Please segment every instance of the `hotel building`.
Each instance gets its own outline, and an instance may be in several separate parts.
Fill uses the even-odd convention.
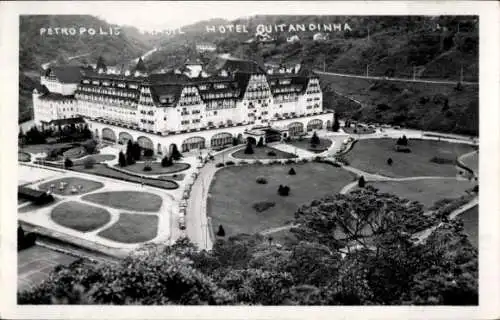
[[[123,144],[128,140],[137,141],[144,148],[152,149],[159,154],[166,154],[175,143],[182,152],[202,148],[219,148],[231,143],[235,137],[240,140],[262,138],[267,142],[315,130],[331,127],[333,120],[333,112],[323,110],[323,99],[318,77],[309,72],[268,74],[253,62],[241,60],[227,60],[218,73],[211,76],[190,78],[184,74],[168,73],[147,75],[142,68],[127,76],[107,73],[76,67],[59,67],[48,69],[41,78],[41,82],[48,88],[48,93],[33,92],[35,124],[42,127],[48,125],[51,120],[84,117],[95,138]]]

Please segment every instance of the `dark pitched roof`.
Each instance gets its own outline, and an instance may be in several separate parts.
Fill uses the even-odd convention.
[[[257,62],[249,60],[239,59],[233,58],[229,58],[225,60],[225,62],[217,69],[223,69],[232,72],[258,73],[265,73],[265,69],[258,64]]]
[[[54,76],[62,83],[79,83],[82,77],[87,74],[89,74],[92,72],[90,70],[81,66],[55,66],[47,69],[45,75],[48,76],[52,74]]]
[[[40,99],[45,100],[61,101],[66,100],[73,100],[75,99],[73,95],[63,95],[59,93],[49,92],[48,92],[41,96],[40,95]]]
[[[163,73],[151,74],[147,77],[146,81],[151,84],[153,85],[158,84],[185,84],[189,82],[191,80],[186,75],[182,74],[177,74],[173,72],[168,72],[170,73]]]
[[[31,199],[36,199],[46,195],[46,192],[30,188],[21,186],[18,186],[18,195],[20,198]]]
[[[147,70],[143,60],[142,61],[142,57],[140,57],[135,68],[135,71],[143,72],[143,73],[147,72]]]

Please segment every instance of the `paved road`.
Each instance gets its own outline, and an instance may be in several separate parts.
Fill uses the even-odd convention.
[[[315,73],[325,75],[339,76],[342,77],[357,78],[371,80],[381,80],[388,81],[407,82],[422,83],[439,84],[445,84],[456,85],[458,81],[454,81],[438,79],[428,79],[426,80],[422,79],[400,78],[389,78],[377,76],[366,76],[351,74],[337,73],[320,71],[318,70],[314,70]],[[463,81],[462,84],[467,85],[478,85],[478,82],[469,82]]]

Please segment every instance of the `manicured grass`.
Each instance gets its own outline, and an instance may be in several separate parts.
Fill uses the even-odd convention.
[[[115,155],[105,154],[94,154],[77,160],[72,161],[75,166],[82,165],[84,165],[85,160],[90,157],[94,158],[97,164],[105,161],[110,161],[116,158],[116,156]]]
[[[375,129],[367,128],[362,128],[346,127],[342,127],[342,129],[345,133],[352,134],[359,134],[357,135],[370,134],[375,133],[376,131]],[[356,132],[353,131],[357,130],[356,131]]]
[[[293,219],[295,213],[299,206],[327,195],[339,192],[343,186],[354,180],[354,176],[345,170],[321,163],[305,163],[307,164],[228,167],[218,171],[210,187],[210,194],[207,205],[208,215],[212,217],[212,224],[215,229],[222,224],[226,232],[226,237],[240,233],[246,233],[250,234],[266,230],[270,228],[283,226]],[[276,202],[274,206],[265,211],[259,213],[253,208],[253,204],[262,201]],[[291,188],[290,195],[283,197],[278,195],[277,191],[280,184],[287,185]],[[255,182],[257,176],[264,176],[268,179],[268,184],[259,184]],[[297,175],[288,175],[288,171],[292,166],[295,170]]]
[[[178,184],[173,181],[165,179],[159,180],[157,179],[143,178],[136,176],[131,175],[121,171],[115,170],[109,167],[104,164],[96,164],[93,168],[85,169],[84,166],[74,166],[72,169],[79,172],[87,173],[117,179],[124,180],[129,182],[141,184],[142,181],[144,184],[155,187],[166,189],[178,189]]]
[[[20,152],[21,151],[29,153],[47,153],[50,149],[55,148],[68,148],[72,147],[75,143],[57,143],[53,144],[45,144],[29,145],[25,145],[21,148]]]
[[[65,227],[84,232],[91,231],[103,226],[110,221],[111,217],[110,213],[107,210],[97,207],[74,201],[70,201],[62,203],[54,208],[51,213],[51,218],[57,223]]]
[[[81,146],[77,146],[68,150],[63,153],[63,157],[66,158],[75,159],[80,158],[86,155],[87,154],[85,150],[86,149]]]
[[[39,189],[46,191],[51,190],[54,194],[63,195],[74,195],[87,193],[101,188],[105,185],[103,183],[81,178],[75,177],[70,177],[66,178],[63,178],[50,181],[39,185]],[[67,183],[66,187],[62,190],[58,190],[61,182]],[[71,190],[74,185],[77,189],[77,193],[72,193]],[[55,188],[51,189],[51,185],[55,185]],[[82,185],[82,189],[78,188]]]
[[[308,150],[312,152],[320,153],[324,151],[329,148],[332,144],[332,142],[330,139],[326,139],[320,138],[320,144],[315,148],[319,150],[320,151],[315,151],[311,149],[310,138],[304,138],[301,140],[292,140],[286,144],[289,144],[301,149]]]
[[[159,210],[162,204],[162,200],[160,196],[148,192],[126,191],[114,191],[110,192],[106,192],[96,193],[84,196],[81,199],[117,209],[122,209],[134,211],[140,211],[155,212]]]
[[[110,227],[98,233],[98,235],[104,238],[115,241],[125,243],[137,243],[151,240],[156,237],[158,226],[158,218],[156,215],[136,214],[121,213],[118,221]]]
[[[392,177],[431,176],[454,176],[458,173],[454,164],[438,164],[430,161],[433,157],[454,160],[459,156],[473,150],[472,146],[432,140],[416,140],[410,139],[408,146],[411,150],[411,153],[395,152],[394,147],[396,139],[369,139],[358,141],[346,156],[346,158],[351,166],[364,171]],[[393,162],[392,167],[387,164],[387,158],[392,158]]]
[[[29,162],[31,161],[31,157],[29,153],[23,152],[18,152],[18,161],[25,162]]]
[[[245,146],[231,155],[235,158],[242,159],[279,159],[296,158],[296,155],[290,153],[284,152],[274,148],[266,146],[260,147],[256,147],[254,144],[253,148],[254,152],[253,154],[244,154]],[[269,156],[267,152],[274,151],[277,156]]]
[[[475,184],[468,181],[445,179],[422,179],[424,180],[404,181],[391,181],[369,182],[368,184],[378,189],[380,192],[393,194],[399,197],[422,203],[426,209],[430,208],[437,200],[446,199],[457,198],[465,194],[466,190],[472,188]]]
[[[18,209],[18,213],[25,213],[37,210],[55,205],[56,203],[60,201],[60,199],[55,197],[54,196],[54,201],[42,205],[36,204],[32,202],[31,203],[26,205],[21,208]]]
[[[478,224],[479,212],[479,208],[480,207],[476,206],[466,211],[457,217],[458,218],[462,219],[464,226],[464,232],[469,235],[469,240],[477,249],[479,244],[478,241]]]
[[[150,171],[145,171],[143,170],[146,165],[146,162],[138,162],[134,164],[123,167],[118,166],[120,165],[115,165],[115,167],[132,172],[138,174],[151,175],[168,174],[183,171],[190,168],[190,165],[186,163],[175,163],[169,167],[162,167],[160,162],[154,162],[148,163],[152,170]]]
[[[480,153],[476,152],[462,158],[461,159],[464,165],[472,170],[477,174],[478,173],[479,165],[479,154]]]

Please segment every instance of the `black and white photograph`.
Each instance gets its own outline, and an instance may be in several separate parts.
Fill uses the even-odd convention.
[[[18,121],[12,147],[2,152],[17,154],[7,186],[13,196],[17,170],[17,209],[1,212],[12,216],[8,226],[18,237],[8,244],[14,260],[13,301],[18,307],[73,306],[332,306],[480,307],[480,287],[489,285],[479,258],[498,245],[479,221],[498,214],[498,204],[489,205],[479,193],[480,181],[489,199],[496,199],[498,174],[498,118],[493,131],[483,132],[484,108],[498,116],[496,100],[485,106],[480,69],[489,64],[479,52],[481,15],[469,10],[458,15],[429,11],[425,14],[339,14],[295,9],[301,3],[269,2],[257,6],[252,2],[184,2],[130,2],[122,8],[112,3],[62,11],[67,2],[52,4],[60,10],[19,13],[16,38],[17,61],[5,61],[18,71],[18,92],[8,92],[18,104],[7,107]]]

